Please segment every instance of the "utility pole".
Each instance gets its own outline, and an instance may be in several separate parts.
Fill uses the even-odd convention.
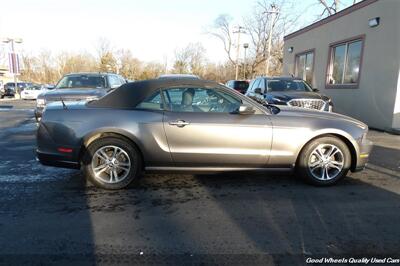
[[[248,43],[244,43],[243,45],[244,49],[244,70],[243,72],[244,80],[246,80],[246,70],[247,66],[246,53],[247,49],[249,46],[249,44]]]
[[[15,98],[20,98],[20,92],[18,86],[17,72],[19,71],[19,66],[18,57],[16,53],[15,52],[15,43],[22,43],[22,39],[20,38],[6,38],[2,40],[5,43],[10,43],[11,45],[11,52],[10,61],[11,59],[10,66],[10,71],[14,72],[13,73],[14,80]]]
[[[266,62],[265,75],[268,76],[269,74],[270,57],[271,53],[272,38],[273,32],[273,25],[277,14],[279,14],[279,11],[275,4],[271,4],[271,10],[269,11],[263,12],[266,14],[271,14],[270,25],[268,41],[268,52]]]
[[[237,41],[237,48],[236,61],[236,65],[235,80],[238,80],[239,70],[239,61],[240,45],[240,35],[241,33],[245,33],[244,28],[245,27],[239,26],[238,27],[237,31],[233,32],[238,34]]]

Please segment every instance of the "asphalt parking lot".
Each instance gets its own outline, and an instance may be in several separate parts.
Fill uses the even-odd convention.
[[[34,101],[0,100],[0,264],[45,263],[123,264],[127,263],[172,264],[185,262],[193,263],[241,265],[260,264],[295,264],[304,263],[307,257],[318,258],[322,256],[351,257],[373,256],[378,257],[400,257],[400,136],[374,131],[370,131],[369,138],[376,143],[366,171],[350,175],[336,186],[325,188],[318,188],[307,185],[294,176],[278,174],[204,175],[144,175],[137,187],[119,191],[106,191],[98,189],[85,182],[79,171],[41,166],[34,158],[36,124],[33,117]]]

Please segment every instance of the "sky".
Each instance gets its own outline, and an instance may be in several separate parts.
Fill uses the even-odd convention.
[[[207,34],[207,30],[219,14],[228,14],[234,18],[234,23],[239,24],[245,16],[250,16],[253,8],[257,4],[257,0],[204,0],[198,1],[188,0],[80,0],[0,0],[1,11],[0,18],[0,37],[19,37],[23,39],[23,44],[17,46],[26,53],[36,54],[42,50],[48,50],[55,54],[62,51],[75,52],[86,51],[95,54],[96,44],[100,38],[107,38],[115,49],[129,49],[136,58],[145,61],[156,61],[161,62],[173,60],[175,50],[186,46],[190,43],[200,42],[206,48],[206,55],[209,60],[215,62],[223,62],[226,58],[222,45],[219,40]],[[304,15],[299,22],[303,26],[309,24],[314,18],[315,12],[311,11]],[[303,0],[299,6],[299,10],[314,3],[317,0]]]

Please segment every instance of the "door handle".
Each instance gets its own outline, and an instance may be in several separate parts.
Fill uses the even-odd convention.
[[[190,123],[183,120],[179,120],[175,121],[168,122],[170,123],[168,124],[173,125],[179,127],[183,127],[190,124]]]

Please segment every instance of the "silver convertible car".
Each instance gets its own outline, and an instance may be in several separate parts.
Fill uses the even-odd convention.
[[[283,106],[262,105],[239,93],[215,82],[192,79],[157,79],[126,84],[97,100],[86,102],[53,103],[47,106],[37,132],[37,156],[42,164],[61,167],[81,168],[92,183],[106,189],[119,189],[127,186],[139,176],[142,171],[193,172],[220,172],[272,170],[277,171],[285,170],[294,171],[311,184],[324,186],[334,184],[350,171],[362,170],[366,164],[372,145],[366,138],[368,129],[365,124],[349,117],[338,114]]]

